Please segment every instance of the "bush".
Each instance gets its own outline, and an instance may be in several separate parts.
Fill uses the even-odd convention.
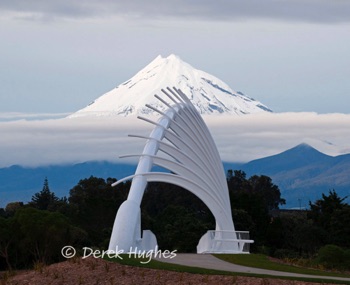
[[[346,249],[348,250],[345,250],[344,255],[344,260],[345,260],[344,264],[345,268],[349,270],[350,268],[350,249]]]
[[[273,257],[280,258],[278,259],[289,258],[298,258],[299,256],[298,252],[292,251],[294,250],[286,249],[278,249],[274,251]]]
[[[349,254],[347,250],[346,253],[343,249],[338,246],[334,245],[327,245],[323,247],[318,251],[317,260],[318,263],[323,265],[327,268],[336,269],[345,269],[346,265],[345,263],[346,261],[346,255]]]

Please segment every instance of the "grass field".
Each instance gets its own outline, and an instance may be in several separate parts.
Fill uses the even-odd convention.
[[[315,278],[308,278],[286,277],[265,275],[245,273],[240,273],[192,267],[162,262],[155,260],[151,260],[149,263],[147,259],[133,258],[126,254],[120,256],[124,259],[116,258],[112,259],[106,258],[107,260],[127,265],[164,270],[168,270],[180,272],[185,272],[197,274],[226,275],[256,277],[263,277],[301,281],[305,281],[323,283],[346,284],[350,284],[350,282]],[[260,268],[294,273],[315,275],[341,277],[350,278],[350,275],[339,274],[303,268],[280,264],[269,260],[267,256],[255,254],[245,255],[233,255],[229,254],[225,255],[214,255],[226,261],[240,265]]]
[[[214,256],[225,261],[236,264],[240,265],[271,270],[287,272],[302,274],[314,275],[327,276],[341,277],[350,278],[350,275],[343,274],[334,272],[330,272],[319,270],[307,268],[300,267],[284,264],[279,263],[271,261],[266,255],[260,254],[214,254]]]

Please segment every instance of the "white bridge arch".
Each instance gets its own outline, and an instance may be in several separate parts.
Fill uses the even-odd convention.
[[[221,159],[213,139],[203,119],[185,94],[181,90],[168,88],[161,91],[173,102],[172,106],[156,94],[155,96],[160,102],[168,107],[167,111],[163,113],[154,107],[145,105],[162,115],[157,123],[146,118],[137,117],[155,126],[149,137],[133,135],[132,137],[139,137],[147,140],[142,154],[133,156],[139,157],[139,162],[135,174],[124,178],[116,182],[113,186],[128,180],[132,179],[130,191],[127,199],[120,207],[117,213],[109,245],[110,251],[121,250],[128,252],[136,248],[140,250],[154,250],[158,247],[155,235],[150,231],[144,231],[141,238],[140,206],[143,195],[148,182],[168,182],[182,187],[190,191],[202,200],[214,215],[216,223],[216,230],[208,231],[200,240],[197,247],[197,253],[213,252],[222,253],[236,253],[249,252],[249,243],[254,242],[249,237],[249,232],[236,232],[233,224],[227,183]],[[167,169],[173,173],[157,172],[151,172],[153,164]],[[165,153],[168,157],[162,157],[157,155],[159,151]]]

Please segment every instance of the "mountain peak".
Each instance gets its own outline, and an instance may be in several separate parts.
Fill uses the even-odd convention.
[[[154,98],[154,93],[162,97],[161,89],[168,87],[175,87],[181,89],[189,98],[193,104],[201,114],[222,114],[239,115],[262,112],[272,111],[261,103],[253,99],[246,96],[242,93],[233,91],[228,85],[219,79],[203,71],[196,69],[186,62],[182,61],[180,57],[174,54],[170,54],[169,56],[164,58],[160,55],[130,79],[98,98],[88,106],[69,116],[70,117],[95,116],[111,116],[118,115],[123,116],[149,114],[158,114],[144,105],[148,104],[164,112],[165,108],[158,100]]]
[[[317,154],[321,156],[327,156],[327,155],[319,151],[313,147],[306,143],[302,143],[284,152],[289,152],[298,153],[302,155],[302,154],[306,153],[310,154],[311,153]]]
[[[293,169],[297,167],[301,167],[305,165],[312,164],[316,163],[321,164],[329,161],[332,157],[325,154],[319,151],[308,144],[302,143],[278,154],[263,158],[254,160],[246,164],[250,167],[253,165],[254,167],[250,169],[253,173],[248,173],[252,175],[259,173],[263,173],[267,175],[271,174],[276,170],[288,170]]]
[[[179,56],[178,56],[174,54],[170,54],[169,56],[165,57],[161,56],[163,55],[159,55],[152,61],[151,61],[149,65],[160,64],[168,63],[172,61],[182,61]]]
[[[310,163],[315,161],[319,161],[325,159],[329,159],[327,158],[331,157],[319,151],[313,147],[306,143],[302,143],[298,145],[281,153],[274,156],[272,157],[279,157],[287,163],[292,164],[306,163],[306,162]]]
[[[167,58],[169,60],[181,60],[180,57],[174,54],[170,54]]]
[[[174,54],[171,54],[166,57],[162,57],[162,55],[158,55],[155,59],[154,61],[164,60],[168,62],[173,61],[182,61],[180,57]]]

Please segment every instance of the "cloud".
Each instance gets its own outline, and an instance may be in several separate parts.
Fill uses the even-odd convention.
[[[129,148],[133,149],[135,142],[129,140],[127,136],[130,124],[132,130],[137,130],[145,126],[137,127],[141,124],[136,119],[127,121],[106,119],[102,120],[97,119],[93,120],[85,119],[64,119],[40,121],[20,121],[4,122],[0,123],[0,131],[2,135],[0,146],[1,167],[15,164],[31,166],[54,164],[74,163],[93,160],[116,160],[122,153],[117,152]]]
[[[307,143],[319,150],[330,155],[338,155],[350,152],[350,135],[348,131],[350,124],[350,115],[346,114],[327,114],[305,113],[275,113],[271,114],[260,114],[241,117],[236,118],[232,117],[222,122],[217,118],[209,119],[207,123],[216,141],[223,160],[232,161],[249,161],[254,159],[276,154],[285,150],[293,147],[301,143]]]
[[[12,112],[0,112],[0,122],[5,121],[24,120],[38,120],[57,119],[62,118],[67,116],[71,113],[32,113]]]
[[[145,140],[128,137],[128,134],[138,134],[148,136],[153,126],[135,118],[123,117],[116,118],[88,118],[62,119],[39,121],[22,121],[0,122],[0,129],[1,136],[0,143],[0,167],[6,167],[14,164],[29,166],[56,164],[75,163],[96,160],[104,160],[125,162],[117,158],[121,155],[130,154],[138,154],[142,152]],[[350,123],[350,115],[340,114],[290,113],[268,114],[250,115],[238,117],[232,116],[204,117],[217,145],[221,156],[224,161],[239,162],[246,161],[279,153],[300,143],[308,143],[321,151],[331,155],[350,153],[350,135],[349,131]]]
[[[252,18],[275,19],[279,20],[313,22],[326,22],[333,23],[350,21],[350,4],[348,0],[320,0],[316,1],[312,0],[286,0],[282,1],[270,0],[263,1],[259,0],[250,0],[246,1],[234,0],[230,1],[224,0],[213,1],[205,0],[200,1],[174,0],[165,1],[155,0],[149,1],[135,0],[127,1],[97,0],[75,1],[62,0],[46,1],[28,0],[24,2],[19,0],[11,1],[0,1],[0,10],[23,13],[34,18],[90,18],[112,16],[126,17],[135,19],[140,18],[160,18],[165,19],[168,17],[225,21],[250,19]]]

